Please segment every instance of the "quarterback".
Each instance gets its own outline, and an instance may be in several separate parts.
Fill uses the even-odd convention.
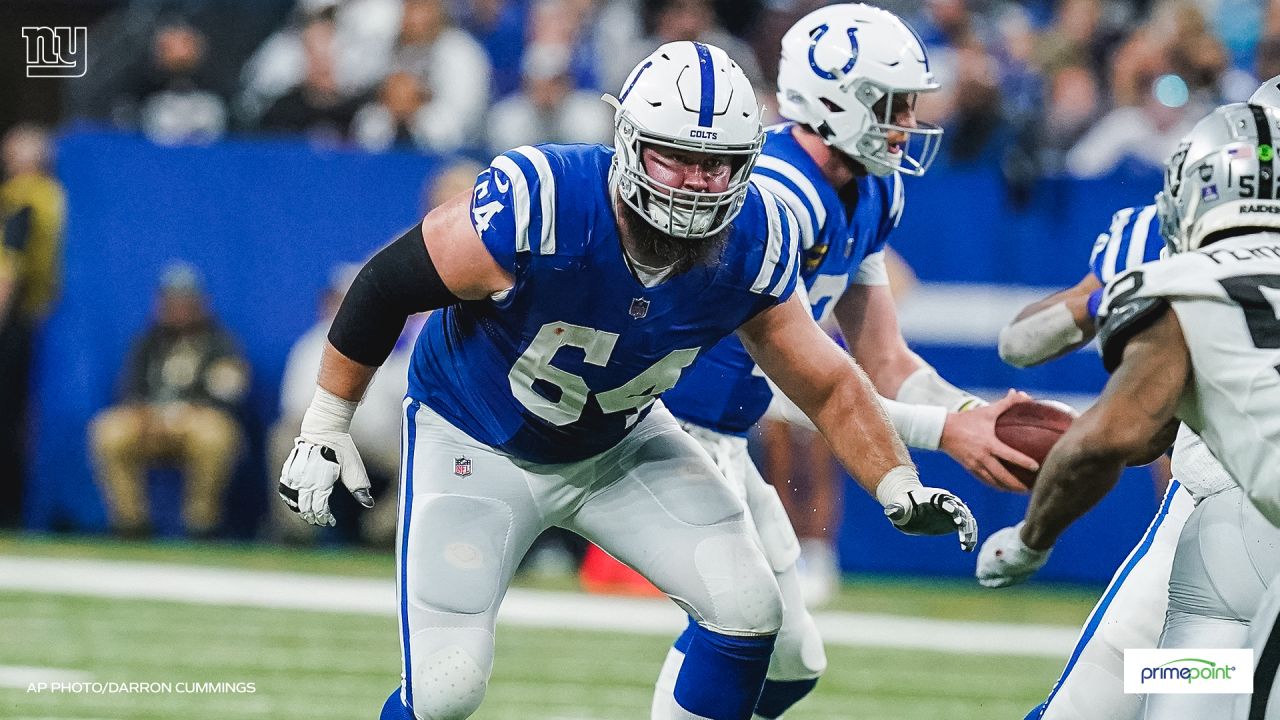
[[[549,525],[572,529],[640,572],[695,619],[696,625],[665,718],[747,719],[760,693],[783,612],[783,600],[766,557],[752,539],[743,504],[729,489],[707,454],[656,401],[700,355],[735,329],[759,366],[814,420],[843,464],[905,533],[959,533],[963,547],[976,543],[976,525],[964,504],[947,491],[924,487],[861,370],[820,332],[795,290],[799,231],[787,206],[748,182],[764,138],[754,94],[742,71],[718,48],[688,41],[663,45],[634,69],[615,101],[615,148],[585,145],[521,147],[498,156],[478,178],[473,192],[448,202],[366,264],[334,321],[314,400],[281,478],[281,496],[312,523],[332,522],[326,501],[338,479],[359,495],[368,484],[346,429],[364,389],[409,314],[438,307],[421,334],[410,368],[403,435],[398,562],[403,678],[383,707],[383,720],[468,718],[482,702],[492,668],[496,613],[518,563],[536,536]]]
[[[923,175],[935,154],[942,130],[914,120],[916,94],[937,89],[924,47],[909,26],[889,11],[862,4],[835,4],[805,15],[784,35],[778,80],[780,110],[790,121],[768,130],[752,183],[782,200],[798,220],[801,295],[820,324],[835,316],[852,351],[882,395],[890,420],[908,446],[946,450],[977,476],[1000,487],[1021,487],[999,460],[1005,458],[1034,469],[1035,463],[994,438],[994,418],[1019,396],[1012,395],[991,407],[949,384],[905,345],[897,321],[884,265],[885,242],[901,216],[904,203],[902,175]],[[827,664],[821,638],[803,600],[796,566],[800,547],[775,489],[764,481],[748,456],[746,435],[770,404],[773,393],[741,341],[730,335],[701,357],[662,400],[668,409],[707,450],[745,505],[753,534],[777,576],[784,600],[782,624],[755,716],[777,718],[812,690]],[[654,693],[655,718],[669,702],[696,623],[670,649]]]

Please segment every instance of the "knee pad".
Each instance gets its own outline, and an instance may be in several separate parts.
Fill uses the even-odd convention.
[[[418,720],[461,720],[470,716],[478,709],[485,695],[493,658],[493,636],[485,630],[464,628],[431,628],[420,632],[411,639],[412,652],[411,657],[412,670],[411,699],[414,716]]]
[[[694,548],[694,564],[709,594],[709,602],[702,607],[691,606],[685,608],[701,625],[725,635],[769,635],[777,633],[782,624],[783,606],[781,595],[776,579],[762,552],[744,532],[705,538]]]

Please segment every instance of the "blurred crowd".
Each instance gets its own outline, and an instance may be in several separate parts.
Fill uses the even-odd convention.
[[[204,142],[232,133],[300,134],[318,145],[484,155],[532,142],[609,142],[612,110],[599,99],[602,92],[617,92],[634,62],[663,41],[695,39],[721,46],[743,67],[770,108],[780,36],[793,21],[822,3],[809,0],[273,0],[251,3],[217,3],[200,0],[132,0],[91,29],[91,74],[69,86],[69,114],[142,131],[162,143]],[[1099,176],[1128,161],[1157,165],[1189,125],[1215,104],[1246,98],[1259,79],[1280,73],[1280,0],[1031,0],[1016,3],[999,0],[885,0],[882,5],[903,15],[921,34],[944,90],[923,98],[919,116],[947,127],[946,160],[954,164],[995,163],[1015,189],[1052,173]]]

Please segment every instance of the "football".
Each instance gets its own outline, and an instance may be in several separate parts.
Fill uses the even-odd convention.
[[[1042,463],[1058,440],[1070,426],[1076,415],[1070,407],[1060,403],[1045,401],[1027,401],[1013,404],[996,418],[995,433],[999,440]],[[1034,485],[1036,474],[1004,462],[1007,468],[1029,489]]]

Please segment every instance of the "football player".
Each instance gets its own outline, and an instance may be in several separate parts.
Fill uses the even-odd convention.
[[[1174,480],[1170,483],[1155,518],[1111,580],[1086,622],[1064,669],[1045,702],[1028,713],[1027,720],[1135,720],[1142,714],[1143,696],[1123,691],[1123,651],[1127,648],[1149,648],[1157,646],[1169,603],[1169,579],[1179,538],[1197,500],[1219,493],[1240,493],[1229,476],[1196,434],[1182,427],[1175,442],[1172,465]],[[1167,256],[1166,245],[1161,233],[1155,204],[1123,209],[1114,214],[1108,230],[1097,238],[1090,257],[1090,272],[1075,286],[1027,306],[1000,334],[1000,354],[1006,362],[1019,367],[1037,365],[1087,344],[1096,334],[1095,316],[1104,284],[1129,268]],[[1262,84],[1248,102],[1280,108],[1280,76]]]
[[[281,498],[311,523],[332,523],[327,500],[338,480],[367,504],[367,478],[347,430],[358,400],[410,314],[436,308],[421,334],[410,366],[403,435],[398,562],[403,679],[382,710],[383,719],[446,720],[471,716],[484,696],[493,663],[495,617],[513,573],[536,535],[551,525],[574,530],[644,575],[698,621],[666,718],[749,719],[763,683],[782,613],[781,594],[764,555],[752,539],[741,502],[729,491],[709,457],[655,401],[702,352],[736,329],[760,366],[810,415],[844,465],[905,533],[959,533],[963,548],[975,544],[976,526],[965,504],[946,491],[924,487],[861,370],[823,335],[794,291],[799,231],[785,205],[747,181],[764,138],[753,90],[740,69],[718,48],[690,41],[663,45],[633,70],[615,103],[615,146],[525,146],[500,155],[478,178],[473,191],[448,202],[364,265],[333,322],[316,392],[280,481]]]
[[[916,94],[938,89],[923,45],[911,28],[893,13],[864,4],[836,4],[816,10],[799,20],[783,37],[778,79],[780,111],[790,121],[769,130],[752,178],[755,185],[781,199],[798,219],[800,275],[813,316],[821,324],[834,316],[852,352],[886,400],[888,415],[908,446],[945,450],[985,482],[1008,489],[1024,489],[1000,460],[1035,469],[1035,462],[994,438],[994,417],[1023,396],[1013,394],[991,406],[946,382],[904,343],[885,271],[886,240],[904,210],[902,175],[923,175],[936,153],[942,130],[914,119]],[[702,357],[662,400],[684,428],[706,448],[747,508],[754,540],[763,548],[783,592],[783,623],[755,715],[775,719],[812,690],[826,664],[821,638],[803,600],[796,564],[801,549],[775,489],[764,481],[748,455],[746,434],[765,412],[774,394],[740,339],[728,337]],[[688,630],[672,646],[655,689],[654,718],[668,705],[697,623],[691,619]]]
[[[1280,111],[1261,105],[1241,103],[1220,108],[1196,125],[1167,164],[1164,188],[1157,198],[1161,229],[1173,255],[1169,259],[1128,270],[1106,285],[1098,315],[1104,364],[1113,374],[1100,400],[1073,425],[1046,459],[1024,522],[990,536],[979,557],[977,575],[984,585],[998,587],[1022,581],[1042,566],[1059,534],[1112,487],[1125,465],[1150,459],[1167,448],[1179,432],[1179,419],[1197,435],[1243,492],[1220,491],[1199,499],[1180,536],[1169,580],[1168,611],[1160,641],[1162,647],[1246,647],[1249,642],[1249,626],[1280,567],[1280,386],[1280,214],[1272,143],[1280,129]],[[1229,717],[1235,699],[1227,695],[1172,695],[1147,695],[1145,718]],[[1260,653],[1253,704],[1238,717],[1262,718],[1280,652],[1279,644]]]

